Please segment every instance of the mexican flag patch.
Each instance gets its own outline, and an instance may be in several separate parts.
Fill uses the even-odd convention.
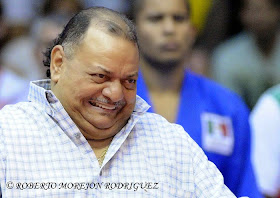
[[[224,155],[231,155],[234,145],[234,136],[231,117],[226,116],[222,116],[217,114],[205,112],[201,114],[202,140],[202,147],[207,151],[216,153]]]

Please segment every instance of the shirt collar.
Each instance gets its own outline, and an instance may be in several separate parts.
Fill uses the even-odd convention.
[[[28,98],[29,101],[41,104],[44,107],[48,114],[53,115],[54,111],[52,110],[51,103],[55,103],[59,101],[51,90],[51,80],[49,79],[45,79],[43,80],[39,80],[30,82],[30,87],[29,91]],[[150,107],[145,100],[144,100],[139,96],[137,94],[136,98],[136,102],[133,114],[142,114],[146,112]]]

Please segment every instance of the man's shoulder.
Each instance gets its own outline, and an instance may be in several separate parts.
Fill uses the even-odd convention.
[[[18,103],[4,106],[0,111],[0,123],[2,126],[7,124],[7,123],[11,124],[12,123],[16,124],[18,121],[18,123],[22,123],[23,120],[28,120],[32,118],[33,117],[38,117],[41,113],[41,109],[35,103],[31,102],[20,102]]]
[[[233,119],[237,119],[241,116],[243,120],[247,119],[249,113],[249,109],[243,100],[238,94],[218,83],[208,78],[194,73],[190,73],[188,77],[189,77],[192,82],[188,85],[186,85],[185,92],[189,92],[189,100],[193,99],[193,105],[202,108],[196,108],[205,111],[217,114],[223,116],[231,117]],[[190,92],[195,92],[191,95]]]
[[[182,126],[177,124],[168,122],[165,118],[160,115],[156,114],[157,113],[146,112],[135,126],[135,132],[137,139],[140,143],[142,145],[150,146],[155,149],[164,152],[169,153],[170,157],[177,157],[184,154],[190,157],[194,154],[193,151],[194,147],[197,148],[197,146],[193,139],[189,135]],[[188,161],[190,159],[184,159]]]
[[[236,93],[228,88],[209,78],[201,75],[190,72],[189,73],[187,77],[189,77],[193,79],[191,80],[197,82],[192,85],[197,87],[194,88],[203,95],[204,95],[206,100],[208,98],[218,102],[219,101],[226,104],[235,103],[233,104],[239,103],[244,104],[244,102],[240,96]]]
[[[218,46],[214,51],[214,56],[228,56],[233,57],[241,55],[243,56],[246,54],[243,54],[244,50],[246,50],[251,44],[251,39],[250,35],[244,32],[243,32],[225,41]]]
[[[277,85],[267,90],[262,96],[265,97],[270,97],[278,103],[280,107],[280,84]]]
[[[158,136],[165,138],[171,138],[168,140],[175,138],[189,138],[189,136],[182,126],[178,124],[174,123],[171,123],[168,121],[162,116],[158,114],[150,112],[146,112],[142,117],[137,124],[142,130],[141,131],[143,132],[147,135]]]
[[[212,74],[216,78],[223,78],[218,76],[225,76],[240,75],[245,72],[251,72],[251,67],[253,67],[256,61],[252,61],[255,56],[255,49],[256,47],[250,35],[245,33],[240,33],[240,34],[222,43],[214,50],[211,58]]]

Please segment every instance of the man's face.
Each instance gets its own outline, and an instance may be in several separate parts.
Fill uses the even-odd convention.
[[[113,136],[125,125],[131,114],[134,108],[136,100],[136,84],[138,69],[139,54],[136,44],[117,36],[113,36],[96,29],[96,27],[90,27],[83,41],[75,51],[72,59],[67,59],[60,50],[53,50],[52,55],[52,64],[58,65],[57,70],[51,65],[51,73],[53,85],[52,89],[72,119],[81,130],[87,139],[102,140]],[[59,59],[60,56],[64,58]]]
[[[272,4],[270,0],[245,0],[244,4],[244,8],[241,14],[243,23],[247,29],[259,36],[270,36],[272,32],[273,32],[279,27],[280,17],[280,9],[273,5]]]
[[[141,53],[146,60],[155,62],[160,65],[179,64],[183,61],[188,51],[192,45],[194,39],[193,30],[189,18],[189,14],[187,9],[185,0],[144,0],[142,8],[140,9],[135,18],[139,40],[139,44]]]

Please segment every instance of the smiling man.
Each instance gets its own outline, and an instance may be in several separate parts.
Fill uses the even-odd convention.
[[[0,111],[0,197],[109,197],[230,197],[235,197],[223,183],[223,177],[213,163],[209,162],[207,158],[198,146],[179,125],[171,124],[162,117],[152,113],[147,113],[149,106],[145,101],[136,95],[136,84],[138,77],[139,56],[137,39],[133,24],[123,16],[116,12],[103,8],[92,8],[82,11],[73,17],[46,53],[45,65],[50,67],[48,74],[51,79],[31,82],[29,98],[30,102],[7,106]]]
[[[96,26],[90,26],[84,37],[84,41],[79,45],[78,49],[70,59],[64,58],[72,52],[64,52],[63,48],[63,44],[54,46],[52,52],[51,68],[52,90],[67,112],[94,150],[109,144],[116,133],[120,131],[124,126],[132,113],[136,102],[136,83],[138,72],[138,62],[139,58],[137,44],[126,38],[121,37],[117,39],[109,34],[104,34],[107,30],[103,27],[98,27],[98,23]],[[121,24],[122,28],[125,29],[125,24]],[[119,29],[119,34],[124,34]]]

